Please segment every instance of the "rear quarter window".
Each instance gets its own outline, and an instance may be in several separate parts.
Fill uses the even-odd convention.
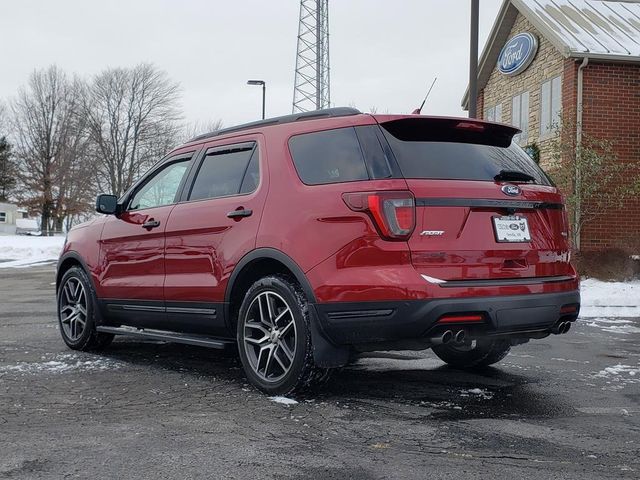
[[[293,136],[289,140],[289,147],[295,167],[300,178],[305,184],[314,185],[356,181],[369,179],[367,169],[360,144],[354,128],[350,127],[310,133]]]

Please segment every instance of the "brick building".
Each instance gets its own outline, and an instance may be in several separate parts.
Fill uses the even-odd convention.
[[[504,0],[479,62],[477,111],[479,117],[515,125],[523,131],[515,140],[532,151],[539,150],[540,165],[548,168],[551,157],[552,139],[557,138],[559,124],[563,125],[562,137],[579,144],[581,138],[592,137],[611,141],[618,162],[623,162],[625,172],[619,182],[635,182],[640,176],[640,1],[553,0]],[[623,209],[614,201],[585,224],[578,240],[582,250],[621,248],[640,254],[640,194],[627,200]],[[463,107],[468,110],[468,91],[463,99]]]

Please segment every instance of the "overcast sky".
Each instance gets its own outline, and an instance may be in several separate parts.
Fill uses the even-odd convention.
[[[0,37],[1,60],[0,99],[6,99],[14,95],[18,87],[26,82],[31,71],[54,63],[66,70],[88,77],[109,66],[131,66],[141,62],[152,62],[182,86],[182,101],[186,120],[204,122],[221,118],[226,126],[260,118],[261,88],[245,85],[248,78],[264,79],[267,83],[267,117],[291,113],[299,8],[298,0],[116,0],[100,1],[78,0],[2,1]],[[434,76],[439,77],[423,113],[462,116],[460,101],[467,84],[470,0],[329,0],[331,73],[331,101],[333,106],[353,105],[365,112],[375,106],[379,112],[408,113],[418,106]],[[502,0],[480,0],[480,52],[497,14]]]

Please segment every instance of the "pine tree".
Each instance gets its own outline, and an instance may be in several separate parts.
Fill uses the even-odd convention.
[[[12,158],[11,146],[4,136],[0,138],[0,201],[7,201],[10,194],[17,182],[16,178],[17,172],[16,166]]]

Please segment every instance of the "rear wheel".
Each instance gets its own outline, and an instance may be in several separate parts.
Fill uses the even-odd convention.
[[[96,325],[97,305],[95,293],[85,271],[79,267],[71,267],[62,277],[57,297],[59,327],[64,342],[71,348],[75,350],[98,350],[104,348],[110,344],[114,337],[112,334],[101,333],[96,331]]]
[[[465,369],[478,368],[486,367],[502,360],[509,353],[511,346],[509,341],[498,339],[479,339],[473,341],[468,344],[458,345],[454,345],[450,343],[433,347],[434,353],[442,360],[453,367]]]
[[[308,388],[327,379],[330,371],[314,365],[309,321],[308,302],[300,286],[290,278],[282,275],[271,275],[263,278],[254,283],[245,295],[238,315],[237,338],[240,358],[249,381],[255,386],[266,393],[283,395]]]

